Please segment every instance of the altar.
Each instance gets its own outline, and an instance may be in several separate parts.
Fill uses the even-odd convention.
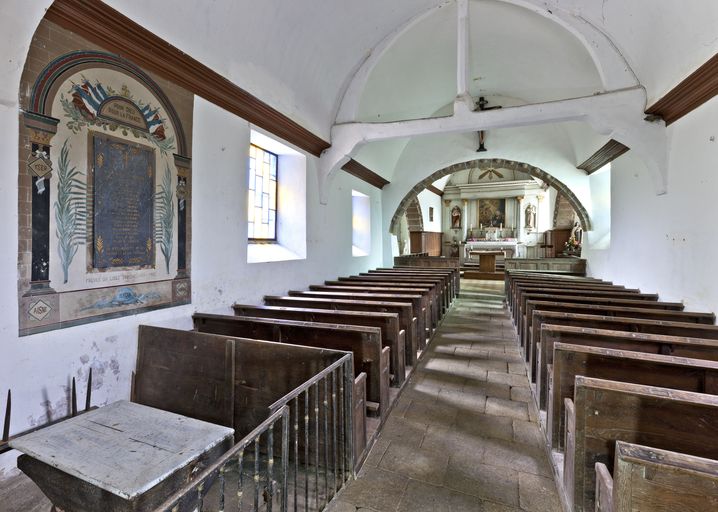
[[[518,240],[513,238],[508,238],[506,239],[489,240],[485,239],[470,239],[465,242],[464,247],[464,259],[466,260],[470,259],[470,253],[473,251],[502,251],[507,259],[515,256],[517,252]]]

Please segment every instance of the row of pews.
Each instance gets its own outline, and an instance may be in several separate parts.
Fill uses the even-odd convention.
[[[562,275],[509,271],[505,280],[506,298],[525,360],[535,403],[566,510],[577,512],[680,511],[705,512],[718,510],[718,330],[713,313],[685,311],[682,303],[659,301],[659,297],[595,278]]]
[[[234,303],[232,315],[195,312],[192,331],[143,326],[139,330],[137,369],[133,381],[132,401],[233,428],[241,453],[228,454],[222,460],[240,460],[238,482],[255,482],[256,488],[245,489],[237,506],[253,510],[274,502],[280,509],[321,510],[360,466],[407,379],[422,356],[432,336],[460,289],[459,267],[417,267],[410,265],[383,268],[310,286],[305,290],[290,290],[284,295],[265,296],[261,305]],[[213,502],[208,483],[192,482],[177,494],[186,501],[188,496],[201,495],[205,503]],[[215,469],[215,480],[233,474],[222,466]],[[155,510],[172,510],[179,502],[175,500]],[[286,428],[286,435],[274,434]]]

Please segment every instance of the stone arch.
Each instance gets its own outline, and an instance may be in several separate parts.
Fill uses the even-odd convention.
[[[423,231],[423,217],[421,207],[417,197],[415,195],[409,202],[405,212],[407,219],[408,230],[411,232],[414,231]]]
[[[406,212],[411,201],[416,198],[416,195],[437,180],[445,176],[464,170],[477,168],[481,170],[491,168],[501,168],[523,172],[539,179],[556,189],[568,202],[577,214],[583,230],[588,231],[592,230],[590,218],[586,209],[572,191],[562,182],[550,174],[539,168],[528,164],[511,160],[499,159],[476,159],[451,165],[438,170],[414,186],[401,201],[390,223],[390,233],[397,234],[401,216]]]

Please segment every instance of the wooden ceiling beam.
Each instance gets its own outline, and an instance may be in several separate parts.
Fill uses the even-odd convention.
[[[441,197],[442,195],[443,197],[443,191],[439,189],[432,184],[430,184],[426,186],[426,189],[432,192]]]
[[[113,52],[211,102],[315,156],[319,156],[326,149],[330,147],[329,143],[211,69],[99,0],[56,0],[47,11],[45,18],[109,51]]]
[[[342,167],[342,170],[380,189],[390,183],[389,181],[374,172],[355,160],[352,159]]]
[[[648,115],[660,117],[669,125],[686,115],[718,94],[718,54],[716,54],[645,111]]]
[[[631,149],[616,140],[612,139],[598,150],[585,161],[576,167],[583,170],[589,175],[603,167]]]

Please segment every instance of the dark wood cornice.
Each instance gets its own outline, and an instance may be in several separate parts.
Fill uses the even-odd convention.
[[[380,189],[381,189],[390,182],[358,162],[352,159],[341,168],[348,173]]]
[[[718,53],[710,59],[671,90],[647,110],[647,114],[661,117],[668,126],[709,100],[718,94]]]
[[[158,75],[266,130],[282,139],[316,156],[329,147],[329,143],[316,135],[203,64],[178,49],[99,0],[56,0],[47,11],[45,18],[93,42],[106,50],[113,52]]]
[[[598,150],[584,162],[576,167],[583,170],[588,174],[591,174],[617,158],[631,149],[616,140],[612,139]]]
[[[430,184],[426,186],[426,188],[427,190],[434,193],[439,196],[443,196],[443,191],[431,184]]]

